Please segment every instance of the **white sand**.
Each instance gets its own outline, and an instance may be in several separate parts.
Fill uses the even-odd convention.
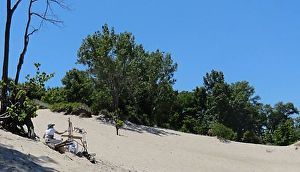
[[[53,113],[48,110],[38,110],[39,117],[34,118],[35,129],[38,135],[42,136],[45,129],[48,123],[52,122],[56,124],[56,129],[60,131],[66,130],[68,124],[67,119],[70,117],[74,126],[84,128],[88,132],[87,137],[90,153],[97,153],[96,158],[100,163],[95,165],[82,158],[75,157],[68,153],[63,155],[52,150],[41,143],[35,142],[0,131],[0,143],[10,146],[26,154],[30,153],[36,157],[44,157],[45,161],[41,162],[37,160],[35,162],[44,167],[50,167],[59,171],[128,171],[147,171],[160,172],[167,171],[190,172],[194,171],[213,172],[271,172],[275,171],[282,172],[295,172],[300,170],[300,150],[295,150],[294,146],[281,147],[239,143],[235,142],[223,143],[216,138],[183,133],[170,130],[165,130],[147,127],[131,126],[128,130],[120,129],[121,136],[116,136],[116,132],[114,127],[108,124],[101,122],[95,118],[85,119],[73,116],[67,116],[57,113]]]

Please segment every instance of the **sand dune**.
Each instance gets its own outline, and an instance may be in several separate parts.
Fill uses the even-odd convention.
[[[130,124],[124,129],[120,129],[121,136],[116,136],[114,127],[106,123],[96,119],[96,117],[87,119],[75,116],[67,116],[60,113],[53,113],[48,110],[38,110],[39,116],[34,119],[35,129],[38,135],[42,136],[45,129],[48,123],[52,122],[56,124],[56,129],[62,131],[66,129],[68,124],[67,119],[70,117],[74,126],[85,128],[88,132],[87,136],[89,149],[90,153],[96,153],[97,164],[92,164],[85,159],[76,157],[68,153],[63,155],[50,149],[41,142],[35,142],[1,131],[0,132],[0,148],[1,154],[5,151],[19,151],[15,154],[20,154],[22,160],[30,155],[31,168],[43,170],[71,171],[147,171],[151,172],[176,171],[180,172],[185,171],[222,172],[226,171],[231,172],[280,172],[284,171],[288,172],[299,171],[300,167],[300,150],[295,150],[294,146],[281,147],[239,143],[236,142],[224,143],[215,138],[184,133],[169,130],[147,127]],[[0,155],[0,162],[4,160]],[[22,164],[18,166],[22,167]]]

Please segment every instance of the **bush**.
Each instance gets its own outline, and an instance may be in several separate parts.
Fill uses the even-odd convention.
[[[9,86],[10,86],[11,90],[9,97],[9,101],[10,100],[5,113],[2,116],[4,120],[2,124],[1,125],[6,129],[10,131],[19,135],[24,136],[35,139],[34,127],[31,118],[33,118],[37,116],[36,112],[38,108],[33,101],[28,98],[26,94],[27,93],[25,89],[24,89],[19,85],[15,85],[12,81]],[[24,129],[24,125],[26,126],[27,130],[26,132]]]
[[[181,128],[181,131],[195,134],[203,134],[205,131],[204,127],[201,124],[200,120],[194,118],[190,116],[186,116],[183,121],[183,124]]]
[[[119,135],[119,130],[122,126],[123,128],[124,122],[122,120],[118,119],[115,120],[116,134]]]
[[[99,113],[102,109],[106,109],[112,111],[112,98],[109,94],[109,91],[107,90],[95,90],[92,94],[90,99],[91,103],[91,106],[90,106],[94,114],[95,114]]]
[[[244,142],[251,143],[255,143],[259,144],[257,143],[262,143],[261,139],[257,136],[255,132],[251,131],[246,131],[243,135],[242,141]]]
[[[51,104],[50,110],[54,112],[65,112],[65,114],[77,115],[83,117],[90,117],[92,116],[92,112],[91,112],[90,108],[85,105],[81,103],[56,103],[52,105]]]
[[[211,128],[211,132],[213,136],[217,136],[218,139],[223,140],[235,140],[236,136],[236,133],[233,132],[233,130],[220,123],[216,123],[212,124]]]
[[[103,110],[100,110],[99,114],[102,115],[104,116],[102,117],[109,119],[113,119],[113,114],[106,109],[101,109]]]
[[[271,131],[267,130],[266,130],[263,135],[263,140],[264,144],[266,144],[270,145],[274,144],[273,135]]]
[[[91,96],[93,92],[94,86],[93,82],[92,81],[87,72],[78,70],[77,69],[73,69],[68,71],[62,80],[62,83],[64,86],[66,98],[68,102],[79,102],[91,106]]]
[[[119,128],[123,127],[124,126],[124,122],[122,120],[118,119],[117,119],[115,123],[116,127]]]
[[[52,88],[47,90],[45,94],[42,98],[42,101],[50,104],[66,102],[66,97],[65,90],[62,88],[56,87],[58,88]]]
[[[287,121],[279,125],[277,129],[274,132],[273,139],[274,137],[274,143],[277,145],[284,146],[289,145],[297,141],[296,132],[296,131],[293,125],[293,121],[291,120],[287,120]]]
[[[37,109],[49,109],[50,107],[50,105],[49,104],[39,100],[35,99],[33,100],[32,100],[34,104],[39,108]]]
[[[24,120],[33,118],[37,116],[36,112],[37,110],[37,106],[27,97],[26,96],[26,92],[23,90],[19,90],[15,98],[17,101],[18,102],[7,107],[7,111],[8,115],[12,118],[13,121],[17,121],[17,123],[22,124],[26,121]]]
[[[27,97],[32,100],[35,99],[41,100],[42,96],[46,93],[45,84],[47,81],[53,77],[54,77],[54,73],[48,74],[44,72],[41,72],[40,69],[41,64],[37,63],[35,63],[36,72],[35,76],[33,76],[27,75],[26,78],[27,81],[23,84],[24,89],[25,87]]]

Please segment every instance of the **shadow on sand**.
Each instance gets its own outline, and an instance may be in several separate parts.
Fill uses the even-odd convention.
[[[48,167],[44,167],[37,163],[53,163],[57,164],[57,162],[50,158],[46,156],[36,157],[32,155],[29,154],[27,155],[23,153],[13,149],[12,148],[11,146],[4,145],[0,143],[0,171],[17,172],[32,172],[30,171],[39,172],[56,172],[57,170]]]
[[[128,121],[126,121],[124,126],[121,129],[130,131],[140,133],[148,133],[153,134],[159,136],[165,136],[172,135],[181,136],[178,134],[173,132],[167,131],[166,130],[154,127],[152,127],[140,125],[135,124]],[[113,122],[110,120],[106,120],[100,117],[98,117],[97,120],[101,121],[103,124],[112,125],[114,126]]]

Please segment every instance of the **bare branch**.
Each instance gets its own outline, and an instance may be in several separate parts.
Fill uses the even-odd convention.
[[[22,0],[18,0],[12,8],[11,10],[13,14],[14,12]]]
[[[35,29],[33,30],[29,33],[28,32],[27,37],[31,36],[32,35],[40,29]]]
[[[67,4],[63,1],[65,0],[48,0],[48,1],[53,3],[57,5],[61,8],[69,10],[70,8],[67,6],[69,5],[65,5]]]
[[[63,21],[51,18],[49,18],[46,16],[44,16],[35,12],[33,12],[30,14],[40,18],[45,21],[49,22],[55,25],[57,25],[59,23],[63,23]]]
[[[15,80],[16,85],[17,84],[19,80],[20,73],[24,60],[27,50],[30,39],[31,34],[32,35],[39,30],[42,26],[44,22],[48,22],[57,26],[58,26],[63,23],[55,14],[52,8],[52,6],[56,5],[60,7],[61,8],[67,9],[67,7],[64,2],[64,0],[30,0],[28,8],[28,17],[24,35],[24,40],[23,49],[20,54],[19,58]],[[40,19],[40,23],[38,29],[37,29],[33,27],[33,29],[30,33],[29,29],[31,22],[33,16],[38,18]],[[41,2],[45,4],[45,8],[43,12],[33,11],[32,8],[33,4],[40,2]],[[19,1],[17,2],[21,1],[23,0],[17,0]]]

